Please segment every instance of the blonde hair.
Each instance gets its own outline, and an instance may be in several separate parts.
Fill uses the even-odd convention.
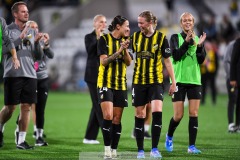
[[[153,13],[147,10],[145,11],[144,11],[138,15],[140,16],[138,17],[142,17],[145,18],[147,22],[152,22],[153,24],[153,28],[156,29],[157,23],[157,17],[153,15]]]
[[[100,14],[95,16],[94,15],[93,22],[94,24],[98,19],[102,17],[106,18],[104,15]]]
[[[191,13],[187,12],[185,12],[181,14],[180,19],[180,24],[182,21],[182,17],[186,15],[190,15],[192,18],[194,23],[195,21],[194,17]]]
[[[37,26],[38,26],[37,22],[30,20],[26,22],[26,25],[29,26],[32,24],[37,24]]]

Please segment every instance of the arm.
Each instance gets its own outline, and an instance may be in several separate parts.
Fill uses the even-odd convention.
[[[43,36],[43,42],[44,44],[43,51],[46,56],[51,59],[54,57],[54,53],[50,47],[50,46],[49,42],[50,38],[48,33],[44,33]]]
[[[12,56],[12,60],[14,65],[14,68],[17,69],[20,67],[20,63],[17,57],[17,53],[15,47],[15,45],[14,45],[12,37],[11,38],[10,33],[6,24],[5,20],[2,18],[1,17],[2,25],[2,36],[3,44],[5,44],[8,48]]]
[[[124,41],[121,45],[123,46],[124,50],[123,49],[124,54],[123,58],[126,65],[129,66],[130,66],[132,59],[132,57],[131,57],[128,49],[130,42],[131,41],[128,40]]]
[[[97,47],[97,40],[96,36],[95,36],[92,34],[87,34],[84,39],[85,43],[85,45],[87,53],[94,53]]]
[[[169,91],[169,95],[171,96],[176,90],[176,82],[175,78],[174,71],[171,60],[170,59],[171,54],[171,50],[170,50],[168,41],[165,36],[161,49],[162,49],[162,54],[164,58],[164,63],[168,73],[171,79],[172,83],[170,86]]]
[[[227,78],[229,78],[230,70],[231,57],[232,53],[233,45],[235,43],[231,42],[227,47],[226,52],[225,52],[223,60],[225,72],[226,72]]]
[[[37,42],[35,42],[34,47],[35,60],[41,60],[43,56],[44,52],[43,53],[43,49],[39,41]]]
[[[106,41],[105,41],[104,37],[101,37],[99,40],[98,46],[98,50],[97,51],[99,56],[100,54],[100,63],[104,66],[106,66],[116,59],[122,52],[123,50],[122,45],[118,51],[109,56],[108,56],[107,52],[108,53],[106,45]]]
[[[188,42],[184,41],[184,43],[179,47],[178,39],[178,35],[177,34],[173,34],[171,37],[170,42],[170,47],[172,52],[172,56],[175,62],[176,61],[180,61],[183,55],[187,52],[188,48]]]
[[[100,57],[100,63],[104,66],[106,66],[116,59],[121,53],[122,52],[118,51],[116,52],[110,56],[105,55],[107,54],[102,54]]]
[[[201,47],[197,47],[197,49],[196,54],[198,63],[201,64],[204,62],[206,56],[206,52],[204,46],[199,46]]]
[[[197,49],[196,53],[197,59],[199,64],[202,64],[204,62],[206,55],[205,49],[203,44],[206,38],[206,34],[207,33],[203,32],[203,35],[200,36],[199,41],[197,45]]]
[[[164,58],[164,62],[169,75],[171,79],[172,83],[170,86],[169,91],[169,95],[171,96],[176,90],[176,82],[173,68],[170,58]]]
[[[48,48],[44,48],[43,51],[46,56],[51,59],[53,59],[54,55],[54,54],[53,50],[49,47]]]

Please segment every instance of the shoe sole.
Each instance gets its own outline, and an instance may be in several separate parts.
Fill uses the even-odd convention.
[[[104,160],[108,160],[112,159],[112,157],[104,157]]]
[[[188,151],[189,154],[201,154],[201,152],[193,153],[195,152],[190,152]]]
[[[34,145],[39,147],[42,146],[48,146],[47,142],[46,144],[36,144]]]
[[[33,147],[27,148],[19,147],[17,146],[16,148],[20,150],[33,150],[35,148]]]

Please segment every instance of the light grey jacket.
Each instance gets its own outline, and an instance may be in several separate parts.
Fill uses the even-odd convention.
[[[17,56],[20,62],[21,66],[19,69],[14,69],[12,60],[10,52],[3,46],[3,61],[4,73],[3,77],[25,77],[32,78],[36,79],[37,77],[36,72],[34,68],[34,62],[41,59],[43,54],[43,50],[39,42],[35,43],[34,40],[35,34],[34,30],[30,29],[29,29],[28,33],[32,35],[27,39],[21,40],[20,37],[21,32],[22,32],[19,28],[15,23],[13,23],[8,26],[10,33],[11,36],[14,41],[14,44],[17,52]]]

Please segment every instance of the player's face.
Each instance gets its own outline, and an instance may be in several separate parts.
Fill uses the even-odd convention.
[[[14,13],[14,15],[15,19],[23,23],[26,23],[27,22],[29,18],[29,14],[28,9],[25,5],[19,5],[18,8],[18,12]]]
[[[107,23],[107,22],[105,17],[99,17],[97,21],[96,21],[94,25],[95,25],[95,28],[100,30],[102,32],[106,29]]]
[[[37,24],[35,23],[31,23],[30,28],[34,29],[34,31],[35,29],[38,34],[39,30],[39,29]]]
[[[138,27],[139,27],[141,32],[146,35],[149,31],[151,26],[151,22],[147,22],[146,19],[147,18],[142,17],[138,17]]]
[[[183,30],[187,33],[189,30],[193,30],[194,25],[194,21],[192,16],[190,14],[186,14],[182,16],[181,22],[181,26]]]
[[[121,36],[124,37],[129,37],[130,35],[129,21],[127,19],[120,28]]]

